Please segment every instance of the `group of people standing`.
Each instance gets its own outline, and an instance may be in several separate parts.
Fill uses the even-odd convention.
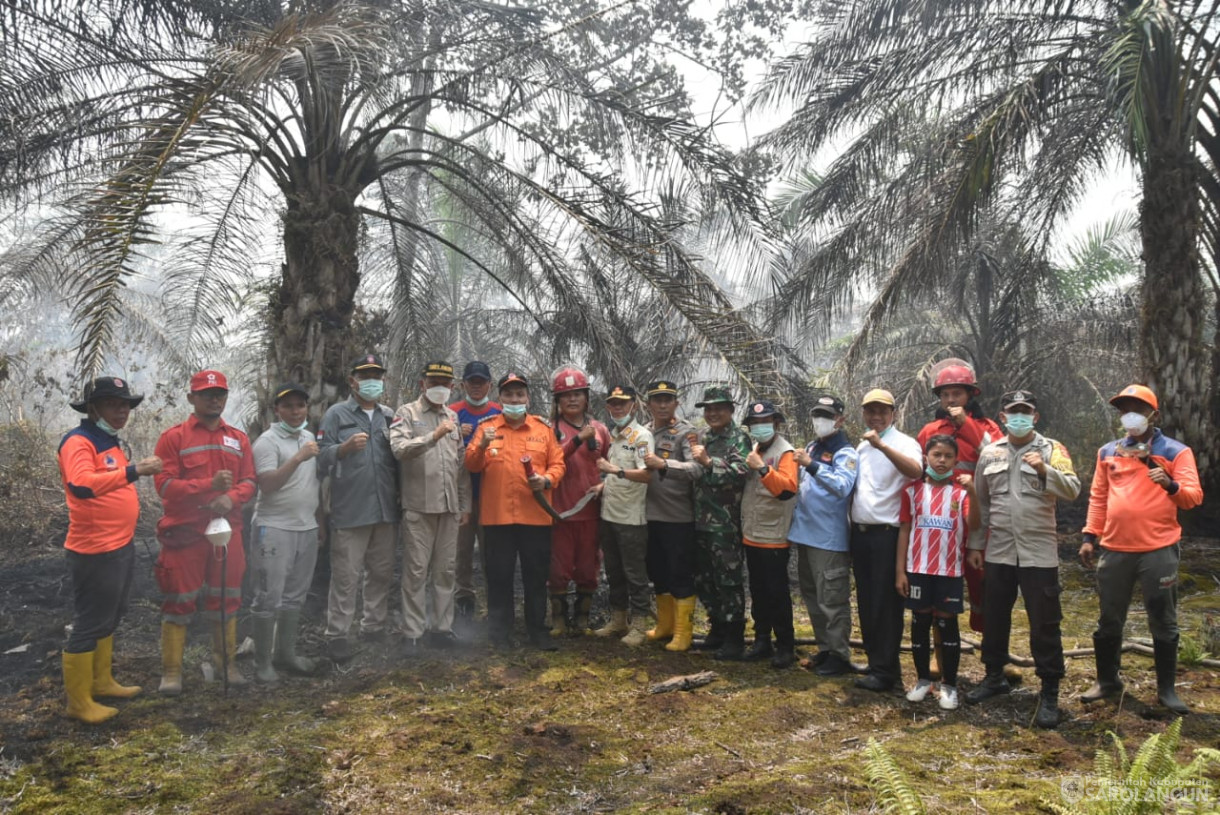
[[[709,386],[698,403],[705,424],[699,429],[679,416],[680,390],[671,380],[652,381],[641,395],[626,382],[605,391],[606,423],[591,415],[589,377],[576,366],[561,367],[550,379],[549,421],[531,412],[531,383],[516,371],[501,376],[492,402],[490,368],[475,360],[462,371],[463,400],[452,402],[455,368],[445,361],[428,362],[420,373],[418,398],[394,409],[384,404],[386,367],[374,352],[355,359],[349,373],[350,398],[329,408],[315,434],[308,427],[309,390],[289,382],[274,391],[276,422],[254,442],[223,419],[229,384],[221,371],[202,370],[190,379],[191,417],[163,433],[151,457],[129,464],[117,436],[141,398],[119,377],[93,379],[74,408],[87,416],[60,444],[60,467],[71,513],[67,546],[76,613],[62,662],[70,717],[98,723],[118,712],[95,699],[136,695],[111,677],[112,638],[130,593],[138,502],[133,482],[151,474],[163,505],[156,576],[163,598],[161,694],[181,694],[186,626],[200,604],[212,624],[214,654],[230,686],[247,682],[233,660],[246,547],[242,543],[242,506],[256,499],[248,549],[255,580],[251,611],[257,681],[276,682],[280,671],[311,675],[317,665],[297,650],[302,605],[316,566],[321,518],[332,531],[325,636],[331,660],[350,661],[358,640],[385,642],[397,545],[402,544],[402,648],[455,646],[454,617],[477,613],[473,568],[476,538],[485,571],[488,639],[496,646],[514,646],[514,573],[521,564],[526,638],[548,652],[565,633],[618,639],[632,648],[656,641],[672,652],[702,647],[719,660],[765,661],[782,670],[796,661],[789,561],[796,551],[799,588],[818,646],[808,666],[821,677],[857,673],[856,686],[881,693],[903,688],[899,654],[907,608],[916,681],[905,696],[918,703],[935,690],[942,709],[958,707],[959,618],[968,591],[972,627],[982,631],[986,678],[964,698],[975,703],[1005,692],[1011,616],[1018,590],[1025,600],[1033,655],[1042,684],[1037,724],[1055,727],[1063,667],[1055,503],[1076,498],[1081,486],[1065,446],[1036,432],[1037,398],[1023,389],[1002,396],[999,424],[983,415],[972,368],[950,363],[936,373],[937,417],[912,438],[895,427],[896,399],[885,389],[872,389],[859,402],[865,431],[855,446],[845,434],[846,404],[835,395],[820,395],[812,407],[813,441],[800,448],[784,437],[785,415],[768,400],[750,402],[739,422],[730,389]],[[1156,430],[1157,399],[1149,388],[1133,384],[1113,398],[1127,435],[1100,450],[1080,559],[1090,566],[1096,549],[1101,613],[1095,640],[1098,683],[1083,699],[1101,699],[1121,691],[1117,660],[1133,584],[1140,580],[1155,645],[1159,700],[1178,713],[1187,711],[1173,689],[1176,649],[1177,512],[1203,499],[1191,450]],[[850,662],[851,588],[853,571],[867,668]],[[603,563],[609,591],[609,620],[593,630],[588,619]],[[711,629],[698,641],[693,632],[696,599],[706,610]],[[746,648],[747,587],[755,637]],[[210,535],[221,518],[232,533]]]

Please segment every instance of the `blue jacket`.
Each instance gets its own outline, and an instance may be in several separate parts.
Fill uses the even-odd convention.
[[[848,552],[849,514],[852,493],[856,482],[858,467],[858,455],[843,431],[839,430],[830,436],[808,445],[805,450],[813,460],[801,473],[798,501],[788,536],[789,542],[831,551]]]

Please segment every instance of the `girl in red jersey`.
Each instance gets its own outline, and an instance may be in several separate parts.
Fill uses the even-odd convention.
[[[957,441],[950,435],[934,435],[925,443],[925,477],[906,486],[901,495],[900,524],[896,563],[896,587],[913,613],[911,628],[912,654],[917,673],[917,684],[907,694],[907,699],[914,702],[922,701],[932,688],[930,665],[931,630],[934,621],[941,635],[942,658],[939,706],[950,711],[958,707],[956,678],[960,657],[958,617],[963,611],[963,564],[968,531],[980,523],[973,478],[967,474],[953,475],[958,456]]]

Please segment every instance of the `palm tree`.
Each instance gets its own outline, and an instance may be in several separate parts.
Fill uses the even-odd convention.
[[[611,5],[566,18],[538,8],[459,0],[264,2],[247,6],[146,0],[91,0],[65,19],[56,0],[14,0],[0,20],[0,44],[10,70],[0,89],[6,111],[0,187],[25,196],[72,190],[48,232],[48,251],[33,256],[64,270],[80,325],[83,368],[96,369],[113,342],[126,283],[149,271],[147,248],[169,241],[178,294],[194,300],[191,319],[175,324],[183,342],[226,339],[221,311],[240,310],[251,247],[266,243],[269,201],[278,209],[282,261],[269,297],[268,374],[310,383],[319,410],[338,396],[350,351],[352,318],[363,276],[358,259],[375,223],[384,225],[390,242],[396,312],[416,329],[398,332],[399,349],[431,320],[430,294],[416,284],[422,250],[442,246],[493,278],[540,324],[543,306],[568,315],[596,315],[583,293],[582,267],[612,259],[661,296],[700,340],[700,352],[720,354],[750,389],[774,393],[784,387],[785,352],[743,318],[683,244],[679,229],[694,198],[751,246],[761,239],[753,187],[703,131],[673,113],[682,103],[663,76],[622,88],[598,82],[638,44],[625,37],[615,52],[605,47],[606,18],[639,10]],[[426,188],[440,188],[461,204],[469,226],[502,247],[506,263],[492,264],[453,239],[424,210]],[[586,321],[590,341],[621,353],[598,323]],[[184,220],[193,225],[189,239],[175,233]]]
[[[825,4],[814,41],[775,66],[754,104],[795,103],[795,113],[762,144],[793,166],[804,166],[825,147],[846,145],[807,202],[806,219],[818,236],[778,301],[780,318],[791,318],[812,303],[840,311],[863,289],[874,295],[861,340],[916,291],[945,281],[954,249],[970,243],[987,207],[1013,211],[1032,240],[1045,245],[1091,181],[1116,155],[1128,156],[1139,168],[1142,197],[1138,211],[1144,263],[1139,348],[1143,378],[1162,395],[1165,428],[1194,446],[1204,467],[1220,460],[1208,408],[1209,356],[1203,336],[1208,293],[1200,260],[1201,238],[1215,246],[1217,220],[1202,217],[1220,203],[1220,191],[1206,166],[1217,166],[1220,99],[1214,86],[1220,42],[1217,0],[1089,0],[1018,3],[1005,0],[844,0]],[[1212,379],[1212,400],[1220,398],[1220,381]],[[845,275],[855,286],[838,284]]]

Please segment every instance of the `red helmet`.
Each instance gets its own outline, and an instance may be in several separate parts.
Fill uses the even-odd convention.
[[[967,388],[974,396],[978,396],[981,391],[977,386],[974,371],[969,365],[963,364],[944,367],[936,376],[932,391],[938,395],[942,387],[953,386],[961,386]]]
[[[563,366],[552,375],[552,391],[555,396],[566,392],[578,390],[589,390],[588,376],[581,370],[573,366]]]

